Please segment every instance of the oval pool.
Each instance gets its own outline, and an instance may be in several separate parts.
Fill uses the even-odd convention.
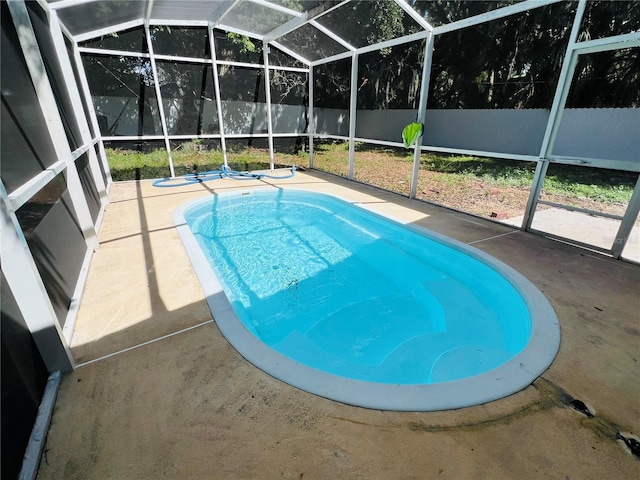
[[[379,409],[423,411],[458,408],[482,403],[509,395],[527,386],[549,366],[558,351],[560,336],[557,316],[544,296],[528,280],[503,263],[474,248],[422,228],[402,225],[335,197],[302,190],[260,189],[209,196],[184,205],[173,215],[218,327],[226,338],[247,360],[282,381],[316,394],[350,404]]]

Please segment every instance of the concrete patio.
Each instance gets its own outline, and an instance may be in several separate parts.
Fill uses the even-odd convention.
[[[78,368],[63,378],[37,479],[353,479],[640,479],[640,464],[622,440],[640,434],[640,385],[637,368],[640,357],[640,267],[496,223],[437,207],[311,170],[286,180],[235,181],[226,179],[180,188],[155,189],[149,181],[114,183],[99,236],[100,248],[94,253],[71,344]],[[332,193],[407,223],[418,224],[472,245],[502,260],[527,277],[547,296],[561,321],[562,341],[558,356],[549,369],[524,391],[488,404],[453,411],[415,413],[368,410],[317,397],[276,380],[243,359],[219,333],[172,220],[172,212],[186,201],[218,191],[253,188],[302,188]],[[571,407],[584,401],[593,417]]]

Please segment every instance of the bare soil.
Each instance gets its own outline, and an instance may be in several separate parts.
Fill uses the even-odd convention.
[[[484,217],[494,218],[501,220],[520,216],[524,214],[530,193],[530,185],[520,186],[509,185],[500,180],[488,181],[484,178],[468,174],[440,172],[421,167],[416,197],[421,200]],[[412,164],[404,159],[377,152],[356,152],[354,179],[375,186],[409,196],[412,168]],[[627,205],[621,203],[601,202],[588,198],[547,192],[543,190],[540,197],[541,200],[620,216],[624,215]],[[321,154],[315,157],[314,167],[346,176],[346,166],[341,165],[337,166],[331,161],[326,161]],[[550,207],[539,203],[538,209],[542,210]]]

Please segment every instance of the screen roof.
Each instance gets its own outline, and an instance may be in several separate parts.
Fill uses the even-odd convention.
[[[310,63],[331,56],[429,29],[429,25],[419,13],[411,7],[416,3],[403,0],[365,1],[359,0],[132,0],[47,0],[51,10],[55,11],[67,32],[79,43],[109,34],[127,30],[147,22],[151,25],[196,26],[205,26],[237,33],[285,47],[297,57]],[[374,27],[369,18],[376,15],[379,21],[384,20],[385,30]]]

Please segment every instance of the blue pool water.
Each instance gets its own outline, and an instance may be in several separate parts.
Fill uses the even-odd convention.
[[[306,191],[271,189],[218,194],[186,203],[173,213],[176,225],[220,332],[249,362],[276,378],[308,392],[353,405],[384,410],[431,411],[477,405],[515,393],[531,384],[554,360],[560,345],[560,329],[556,314],[544,295],[528,280],[512,268],[477,249],[419,227],[404,226],[331,196]]]
[[[290,190],[266,190],[243,195],[215,196],[186,210],[184,217],[222,286],[239,320],[253,335],[280,354],[308,367],[349,379],[395,385],[421,385],[455,381],[493,370],[509,361],[525,348],[532,334],[530,313],[523,296],[507,278],[486,263],[454,247],[330,196],[310,192]]]

